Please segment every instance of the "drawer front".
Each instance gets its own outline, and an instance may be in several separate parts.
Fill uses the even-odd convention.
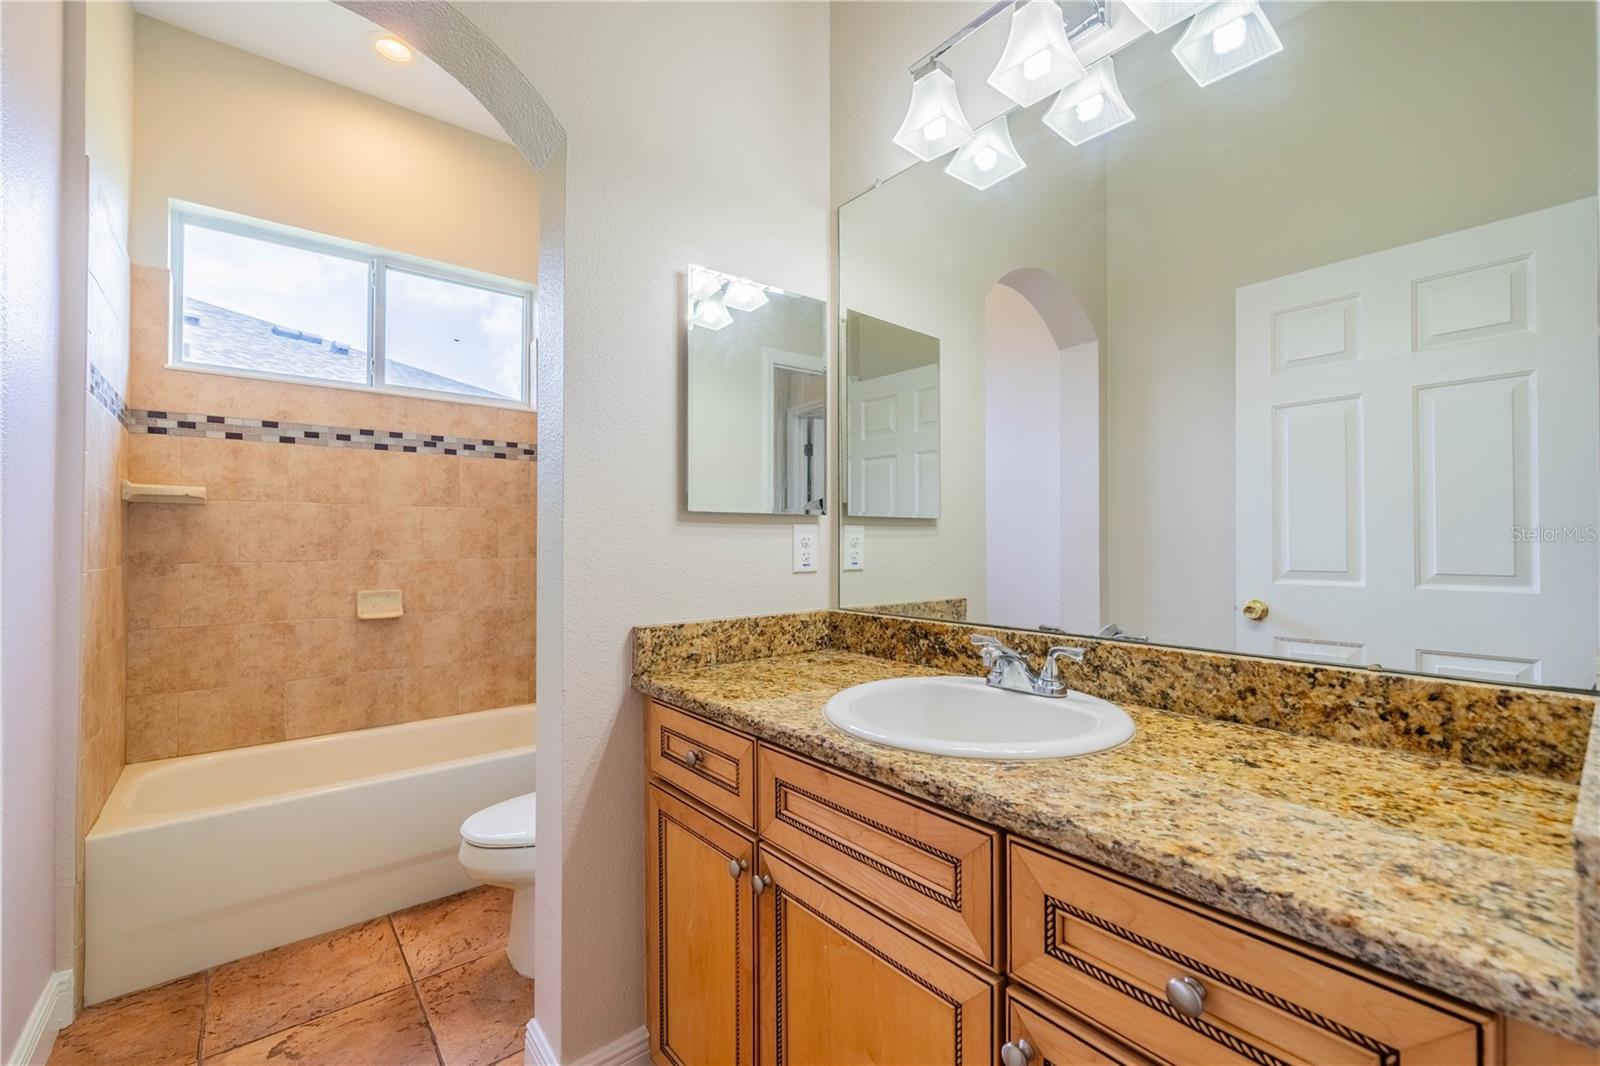
[[[1000,939],[997,918],[999,835],[994,830],[936,810],[908,798],[761,745],[758,763],[758,823],[761,837],[895,916],[991,969],[998,969]]]
[[[647,708],[647,766],[650,773],[742,825],[754,829],[755,741],[650,699]]]
[[[1175,900],[1166,894],[1017,840],[1009,845],[1009,945],[1012,976],[1099,1023],[1152,1057],[1172,1062],[1295,1064],[1369,1063],[1378,1066],[1479,1063],[1499,1039],[1493,1016],[1339,961],[1293,941]],[[1168,982],[1187,978],[1176,990],[1178,1006],[1168,1000]]]
[[[1152,1066],[1153,1061],[1071,1012],[1057,1007],[1013,985],[1008,992],[1007,1005],[1006,1041],[1026,1052],[1029,1066],[1041,1066],[1046,1063],[1056,1066]]]

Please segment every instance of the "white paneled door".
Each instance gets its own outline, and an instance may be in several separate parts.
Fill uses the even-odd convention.
[[[1236,615],[1239,651],[1492,680],[1592,686],[1600,634],[1600,501],[1600,366],[1596,336],[1596,200],[1591,198],[1241,288],[1237,293],[1237,611],[1251,598],[1268,604],[1264,620]]]
[[[847,466],[849,515],[858,517],[940,518],[939,364],[927,364],[909,370],[848,382],[849,458]]]

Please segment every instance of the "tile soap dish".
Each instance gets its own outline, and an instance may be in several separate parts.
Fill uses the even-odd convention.
[[[194,486],[134,483],[124,479],[121,483],[121,497],[123,501],[133,503],[158,503],[201,504],[207,500],[207,489],[202,486]]]

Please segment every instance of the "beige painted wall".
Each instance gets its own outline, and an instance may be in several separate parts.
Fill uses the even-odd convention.
[[[1164,41],[1144,40],[1118,56],[1118,74],[1139,121],[1101,140],[1109,172],[1099,195],[1073,192],[1049,143],[1031,140],[1037,107],[1012,124],[1029,169],[980,197],[928,164],[841,209],[841,298],[845,306],[892,318],[863,301],[896,299],[901,314],[950,317],[939,327],[905,323],[946,337],[946,520],[869,529],[869,571],[843,575],[842,605],[966,595],[983,618],[977,580],[983,549],[960,511],[952,515],[952,493],[973,490],[953,466],[982,448],[981,425],[965,409],[980,404],[970,337],[981,330],[981,291],[1012,267],[1041,267],[1067,280],[1098,270],[1105,303],[1084,299],[1106,346],[1105,619],[1170,642],[1227,647],[1233,633],[1233,291],[1248,283],[1595,193],[1594,94],[1572,88],[1594,86],[1593,7],[1580,4],[1397,4],[1300,7],[1280,23],[1284,54],[1202,91],[1173,64]],[[856,126],[836,108],[834,136],[851,158],[834,158],[835,186],[880,165],[878,154],[859,150]],[[1073,266],[1084,225],[1104,225],[1102,260]],[[1351,56],[1361,54],[1361,78],[1350,78]],[[1507,42],[1512,42],[1527,61],[1507,61]],[[835,67],[835,99],[849,90]],[[929,573],[955,579],[934,588]]]
[[[537,177],[515,148],[142,16],[137,21],[132,251],[135,263],[156,266],[167,264],[167,200],[176,198],[523,281],[537,279]]]

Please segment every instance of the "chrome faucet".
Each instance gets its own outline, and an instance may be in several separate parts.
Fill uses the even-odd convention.
[[[1052,646],[1047,652],[1042,669],[1035,675],[1026,657],[994,637],[983,634],[974,634],[969,639],[979,650],[987,674],[986,683],[991,687],[1053,698],[1067,697],[1071,691],[1059,674],[1058,661],[1064,658],[1080,664],[1085,656],[1086,649],[1062,645]]]

